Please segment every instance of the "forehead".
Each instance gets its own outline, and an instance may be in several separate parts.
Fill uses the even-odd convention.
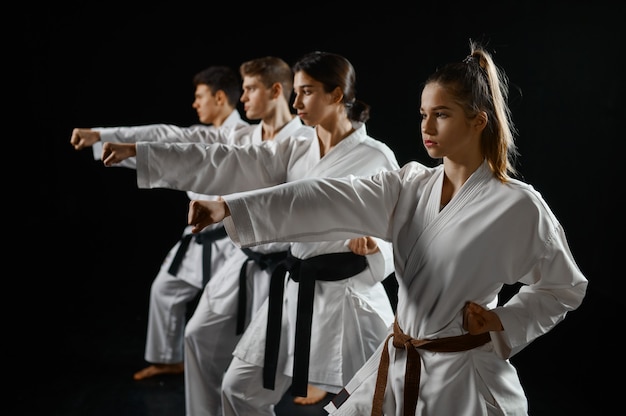
[[[312,87],[321,86],[321,82],[316,80],[303,71],[299,71],[294,74],[294,88]]]
[[[421,108],[436,108],[445,107],[450,108],[459,107],[454,98],[440,83],[429,83],[423,88],[421,96]]]
[[[197,84],[195,90],[196,94],[206,95],[207,94],[212,94],[212,89],[206,84]]]
[[[245,75],[243,78],[243,86],[246,87],[257,86],[261,86],[264,84],[263,83],[260,76],[258,75]]]

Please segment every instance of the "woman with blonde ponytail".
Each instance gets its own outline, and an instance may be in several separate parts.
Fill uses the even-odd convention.
[[[514,178],[514,131],[507,104],[507,81],[486,50],[471,42],[471,54],[463,61],[442,66],[426,80],[421,96],[421,139],[430,157],[443,160],[436,168],[412,161],[399,169],[367,177],[307,179],[253,192],[225,196],[218,202],[191,201],[188,221],[198,231],[211,222],[224,219],[225,228],[237,243],[245,246],[270,241],[302,241],[369,235],[393,242],[395,270],[399,285],[397,314],[384,343],[325,408],[330,415],[447,416],[528,415],[529,404],[515,368],[509,359],[563,320],[568,312],[578,308],[586,293],[587,281],[570,251],[563,228],[540,194],[530,185]],[[505,284],[522,283],[519,292],[499,306],[498,294]],[[274,222],[266,220],[265,211],[273,212]]]

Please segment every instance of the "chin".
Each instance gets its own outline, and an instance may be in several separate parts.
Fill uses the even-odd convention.
[[[430,157],[436,159],[444,157],[438,153],[440,152],[438,152],[433,149],[426,148],[426,150],[428,154]]]

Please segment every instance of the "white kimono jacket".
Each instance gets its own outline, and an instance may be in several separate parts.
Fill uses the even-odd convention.
[[[333,240],[358,235],[376,236],[393,242],[396,275],[399,281],[397,321],[404,333],[416,339],[440,338],[464,334],[462,311],[467,300],[494,308],[502,284],[524,283],[519,292],[504,305],[495,309],[505,330],[491,333],[492,342],[465,352],[437,353],[420,350],[422,361],[420,391],[415,415],[526,415],[527,402],[516,371],[507,359],[551,329],[582,302],[587,284],[569,249],[563,229],[539,193],[530,186],[514,179],[505,185],[496,179],[485,163],[472,175],[444,209],[440,211],[443,165],[431,169],[413,161],[397,171],[380,173],[371,180],[352,177],[317,181],[303,180],[279,188],[225,196],[232,215],[223,221],[230,236],[242,246],[271,241],[314,241],[322,238]],[[326,408],[332,415],[370,415],[382,345],[345,388],[350,396],[338,409],[331,401]],[[389,345],[390,363],[384,405],[384,415],[402,415],[404,376],[406,352]]]
[[[392,151],[384,144],[368,136],[364,124],[358,124],[356,130],[344,139],[321,159],[318,139],[293,135],[288,140],[265,142],[260,146],[241,147],[205,146],[190,144],[167,144],[151,145],[137,144],[138,186],[142,188],[157,187],[193,190],[197,192],[232,193],[234,189],[250,190],[311,177],[358,175],[369,175],[399,167]],[[381,281],[393,270],[392,250],[389,242],[378,240],[380,252],[367,256],[368,268],[352,278],[333,282],[317,281],[314,300],[309,381],[324,386],[331,392],[338,392],[371,355],[384,337],[393,319],[393,312]],[[298,283],[289,280],[286,287],[281,342],[285,341],[281,350],[278,367],[284,374],[291,375]],[[249,326],[233,354],[251,364],[263,366],[266,315],[260,313]],[[349,252],[346,236],[330,241],[291,244],[293,256],[303,259],[326,253]],[[257,214],[273,219],[273,213],[261,207]],[[256,243],[271,243],[270,239]],[[292,218],[299,218],[295,210]]]

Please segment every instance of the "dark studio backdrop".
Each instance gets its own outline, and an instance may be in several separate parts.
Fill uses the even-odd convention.
[[[36,315],[10,333],[20,338],[14,350],[15,414],[41,414],[27,409],[44,408],[51,414],[81,414],[60,410],[63,398],[85,393],[84,376],[93,372],[114,373],[128,360],[142,366],[149,288],[165,254],[178,239],[186,221],[188,197],[180,191],[137,189],[135,171],[105,167],[93,160],[91,150],[75,152],[69,143],[72,128],[168,123],[186,126],[197,122],[193,101],[192,75],[209,65],[226,64],[237,68],[242,61],[266,55],[277,55],[291,64],[307,51],[324,50],[340,53],[352,61],[357,73],[357,97],[371,105],[370,134],[390,145],[401,163],[416,159],[431,164],[419,140],[419,84],[440,64],[466,57],[470,38],[487,40],[497,63],[504,67],[511,81],[511,105],[519,136],[519,170],[543,195],[565,228],[573,254],[590,282],[586,301],[553,331],[535,342],[514,359],[527,390],[533,415],[587,414],[592,408],[605,415],[619,397],[616,384],[600,374],[622,362],[614,329],[622,319],[625,275],[617,263],[623,247],[622,189],[625,51],[624,6],[601,3],[500,1],[458,5],[448,2],[430,2],[426,5],[366,7],[364,2],[344,12],[337,6],[308,3],[296,11],[297,3],[280,13],[268,5],[253,8],[181,2],[137,8],[82,4],[62,11],[49,3],[25,13],[19,43],[24,51],[26,110],[32,118],[27,125],[37,182],[29,184],[28,192],[36,192],[35,219],[26,226],[43,229],[50,249],[38,254],[31,241],[22,247],[34,257],[23,270],[28,279],[17,283],[23,304]],[[104,337],[125,339],[120,351],[104,350],[99,340]],[[98,384],[88,392],[107,388]],[[38,350],[34,356],[26,347]]]

